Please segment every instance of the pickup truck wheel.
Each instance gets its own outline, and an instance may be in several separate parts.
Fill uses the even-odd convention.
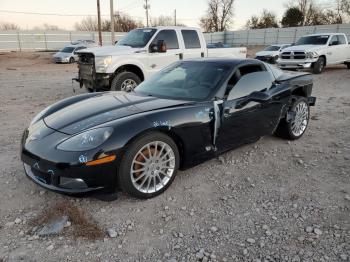
[[[318,74],[322,73],[323,70],[325,66],[325,58],[323,57],[319,57],[318,61],[317,59],[317,62],[314,63],[313,68],[313,72],[314,74]]]
[[[297,99],[293,103],[291,108],[287,111],[294,114],[294,118],[288,122],[286,118],[282,118],[274,134],[285,139],[294,140],[299,139],[303,135],[307,128],[309,121],[309,105],[307,99],[304,97],[294,97]]]
[[[136,86],[140,84],[141,82],[140,78],[135,74],[131,72],[121,72],[114,77],[111,84],[111,90],[114,91],[125,91],[127,92],[133,90]]]
[[[175,178],[177,170],[179,166],[179,151],[174,141],[166,135],[158,132],[148,133],[135,140],[127,149],[121,160],[118,175],[118,180],[123,191],[134,197],[144,199],[154,197],[162,193],[168,188]]]
[[[350,69],[350,63],[346,63],[348,69]]]

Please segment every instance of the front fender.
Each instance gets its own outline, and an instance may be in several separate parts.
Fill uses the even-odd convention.
[[[113,61],[111,66],[107,68],[107,72],[105,73],[109,73],[112,74],[116,72],[118,68],[123,67],[121,66],[131,65],[139,67],[142,72],[143,72],[143,75],[146,75],[146,65],[139,60],[133,57],[121,56],[123,57],[117,56],[119,57],[113,57]]]

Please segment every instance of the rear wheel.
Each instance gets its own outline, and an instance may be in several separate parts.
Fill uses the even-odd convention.
[[[346,63],[348,69],[350,69],[350,62],[348,63]]]
[[[325,66],[325,62],[326,62],[324,57],[319,57],[319,60],[318,58],[317,62],[314,63],[313,68],[313,72],[314,74],[318,74],[322,73],[323,70]]]
[[[309,107],[307,99],[304,97],[296,97],[296,99],[288,111],[294,115],[294,119],[289,121],[285,118],[281,120],[276,130],[275,134],[283,138],[293,140],[299,139],[303,135],[307,128],[309,121]]]
[[[122,72],[117,74],[112,81],[111,86],[111,90],[114,91],[124,91],[128,92],[133,90],[136,86],[140,84],[141,82],[140,78],[134,73],[125,71],[127,72]]]
[[[119,180],[121,188],[126,192],[131,195],[138,198],[145,199],[157,196],[163,192],[168,188],[175,178],[176,173],[179,166],[179,152],[177,146],[171,138],[164,134],[156,132],[144,135],[132,143],[127,149],[120,165],[119,172]]]

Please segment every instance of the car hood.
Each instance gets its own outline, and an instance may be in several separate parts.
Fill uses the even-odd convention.
[[[139,52],[144,49],[140,48],[133,48],[129,46],[104,46],[102,47],[98,47],[85,49],[80,51],[77,51],[77,53],[92,53],[96,56],[113,56],[124,55],[128,55],[132,54],[136,52]]]
[[[71,135],[104,123],[132,115],[149,111],[191,103],[187,101],[162,99],[158,98],[138,95],[134,93],[118,92],[108,92],[103,94],[89,98],[63,108],[44,118],[46,125],[51,128],[60,132]]]
[[[324,48],[324,45],[298,45],[296,46],[292,46],[284,49],[283,52],[298,51],[303,51],[308,52],[313,51],[317,51]]]
[[[54,54],[53,57],[59,57],[63,58],[68,57],[72,54],[70,53],[68,53],[58,52]]]
[[[258,52],[257,51],[256,56],[274,56],[279,55],[279,51],[259,51],[261,52]]]

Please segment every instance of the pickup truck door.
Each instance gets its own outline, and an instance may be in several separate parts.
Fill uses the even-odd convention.
[[[270,94],[269,90],[275,85],[272,81],[270,73],[266,71],[258,71],[252,72],[254,66],[258,70],[258,65],[244,66],[241,71],[248,74],[241,76],[240,72],[234,74],[228,85],[229,92],[227,99],[222,106],[222,123],[218,135],[216,145],[219,151],[224,151],[252,141],[261,137],[272,133],[278,123],[283,105],[279,99]],[[260,97],[262,99],[256,99]]]
[[[179,39],[176,30],[170,29],[165,29],[158,32],[151,42],[151,44],[157,44],[158,40],[162,40],[166,43],[167,51],[163,53],[157,52],[151,53],[153,52],[148,52],[148,71],[150,75],[160,70],[174,62],[180,60],[180,47],[178,39]]]
[[[337,63],[340,59],[341,53],[341,47],[339,44],[338,37],[337,35],[333,35],[330,40],[329,43],[329,45],[327,49],[327,64],[333,64]]]
[[[344,35],[338,35],[338,46],[337,59],[338,63],[341,63],[345,61],[350,58],[350,47]]]
[[[182,42],[183,44],[183,50],[182,57],[185,59],[196,58],[200,58],[205,56],[206,48],[204,39],[200,40],[201,39],[197,31],[195,30],[188,29],[184,29],[182,30],[181,31],[181,36],[183,40]]]

